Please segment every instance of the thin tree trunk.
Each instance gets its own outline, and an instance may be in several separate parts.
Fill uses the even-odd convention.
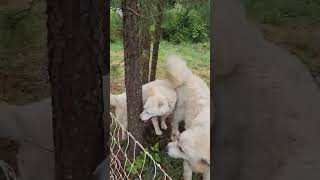
[[[98,59],[102,61],[100,61],[101,71],[103,75],[105,75],[109,74],[110,70],[110,56],[109,58],[110,45],[109,40],[110,42],[110,30],[109,28],[110,20],[109,16],[110,12],[109,1],[104,1],[103,8],[104,6],[103,18],[102,16],[103,20],[101,23],[102,33],[102,35],[100,39],[100,48],[103,48],[100,50],[104,53],[99,54],[102,56]]]
[[[139,119],[139,116],[142,110],[142,87],[140,72],[139,53],[139,36],[137,36],[139,33],[139,28],[138,24],[139,20],[138,14],[139,14],[138,4],[138,0],[123,0],[122,4],[123,14],[123,32],[124,48],[125,70],[125,80],[127,99],[128,130],[138,141],[144,145],[143,133],[143,125]],[[133,146],[130,146],[130,152],[129,156],[133,156]]]
[[[161,35],[161,25],[163,13],[164,4],[164,0],[159,0],[158,8],[159,14],[156,18],[155,30],[154,39],[153,49],[152,56],[151,70],[150,77],[150,81],[154,81],[156,78],[156,73],[158,57],[159,48]]]
[[[82,0],[81,2],[76,0],[64,1],[59,1],[49,0],[47,1],[49,66],[48,68],[51,84],[53,120],[55,152],[55,179],[60,180],[87,180],[93,171],[101,161],[105,159],[103,118],[102,75],[100,60],[102,51],[100,40],[102,33],[101,26],[103,23],[103,0],[95,1]]]
[[[110,104],[109,100],[110,88],[110,80],[109,76],[110,72],[110,42],[109,44],[110,38],[110,30],[109,28],[110,20],[109,16],[110,12],[110,8],[109,1],[104,1],[104,9],[102,25],[102,35],[100,43],[101,51],[104,52],[100,54],[102,55],[99,59],[101,63],[100,66],[101,71],[103,75],[103,87],[104,109],[104,113],[103,117],[104,121],[105,141],[104,147],[108,147],[110,136],[110,131],[111,117],[109,113]],[[107,155],[109,155],[110,148],[105,148],[106,154]]]
[[[148,23],[144,23],[144,27],[143,25],[142,30],[141,49],[141,70],[142,84],[145,84],[149,82],[149,76],[150,70],[149,72],[150,58],[150,44],[151,46],[150,36],[149,27]]]

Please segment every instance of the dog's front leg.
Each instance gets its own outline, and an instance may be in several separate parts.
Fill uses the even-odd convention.
[[[156,117],[152,117],[151,119],[153,126],[155,130],[156,135],[160,136],[161,134],[162,136],[162,132],[159,127],[158,118]]]
[[[192,170],[187,161],[184,161],[183,164],[184,171],[183,174],[184,180],[192,180]]]
[[[206,171],[203,175],[203,180],[210,180],[210,167],[207,171],[207,173]]]
[[[171,140],[174,141],[178,139],[176,138],[178,138],[180,134],[179,129],[179,122],[174,119],[173,118],[172,125]]]
[[[161,116],[161,129],[166,130],[167,130],[166,120],[168,116],[169,115],[163,115],[165,116]]]

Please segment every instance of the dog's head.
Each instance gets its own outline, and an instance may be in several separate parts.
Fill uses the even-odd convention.
[[[170,113],[171,107],[170,109],[170,104],[167,99],[163,96],[154,94],[148,98],[144,106],[144,110],[143,111],[140,115],[140,119],[144,121],[146,121],[153,117],[158,116],[162,116],[166,114]]]
[[[188,129],[181,133],[181,134],[176,141],[172,142],[169,143],[166,148],[167,152],[171,157],[176,158],[180,158],[188,162],[193,171],[199,173],[205,173],[210,167],[210,140],[208,140],[208,137],[204,137],[202,136],[206,134],[198,130],[190,129]]]

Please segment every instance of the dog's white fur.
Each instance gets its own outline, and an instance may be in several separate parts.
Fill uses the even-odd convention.
[[[146,121],[150,119],[150,116],[152,116],[151,120],[155,128],[156,134],[163,134],[158,126],[158,122],[157,118],[161,116],[161,129],[167,130],[166,119],[169,115],[173,113],[177,99],[177,95],[174,89],[169,89],[166,87],[158,86],[160,87],[155,87],[151,88],[151,93],[146,102],[144,105],[144,109],[142,113],[140,114],[140,118],[142,121]]]
[[[141,120],[145,121],[151,118],[155,131],[157,135],[162,135],[162,129],[166,130],[167,126],[165,122],[166,118],[173,112],[177,99],[177,95],[174,89],[172,84],[167,80],[156,80],[142,86],[142,98],[144,106],[144,111],[140,115]],[[117,118],[124,128],[127,129],[128,124],[127,117],[127,111],[126,92],[121,94],[117,95],[110,94],[110,105],[116,107],[115,114]],[[159,115],[161,118],[161,129],[159,127],[157,118]],[[122,134],[122,138],[125,139],[125,132],[123,129]],[[149,116],[152,115],[152,117]]]
[[[1,116],[0,121],[0,137],[9,138],[16,141],[19,145],[17,159],[19,175],[19,179],[24,180],[40,180],[45,179],[50,180],[54,180],[54,153],[49,151],[53,151],[53,134],[52,123],[51,100],[50,98],[24,106],[9,105],[3,102],[0,103],[0,112]]]
[[[192,73],[192,72],[187,66],[185,62],[179,56],[171,55],[167,60],[167,64],[166,66],[168,74],[168,78],[176,88],[178,99],[173,119],[174,125],[173,130],[175,133],[173,137],[173,142],[168,143],[167,149],[169,155],[175,158],[180,158],[184,159],[184,180],[192,180],[192,172],[202,173],[205,180],[210,179],[210,91],[206,83],[201,79]],[[183,120],[185,121],[185,130],[179,136],[178,123]]]
[[[55,169],[54,166],[54,149],[52,119],[52,111],[51,98],[47,98],[37,102],[22,106],[10,105],[4,102],[0,102],[0,137],[14,140],[19,144],[17,157],[19,180],[54,180]],[[102,180],[103,177],[98,175],[106,170],[99,165],[94,174],[93,180]],[[109,77],[108,75],[103,77],[103,91],[106,92],[107,88],[107,82]],[[107,103],[106,98],[104,95],[104,103]],[[101,164],[105,163],[104,160]]]

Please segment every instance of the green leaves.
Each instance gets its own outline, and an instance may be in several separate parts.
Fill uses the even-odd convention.
[[[110,41],[112,42],[116,42],[114,41],[122,39],[122,33],[123,29],[122,18],[117,12],[117,9],[115,8],[111,8],[110,11]]]
[[[176,3],[174,7],[165,13],[164,20],[162,26],[163,38],[168,41],[178,44],[182,42],[202,42],[208,39],[209,26],[207,21],[201,14],[201,10],[190,7],[186,7],[182,4]]]
[[[130,162],[129,160],[126,160],[125,165],[127,174],[128,173],[129,173],[134,176],[141,172],[141,171],[143,172],[142,174],[144,175],[149,173],[148,169],[149,170],[151,167],[153,170],[154,165],[153,161],[148,157],[147,156],[144,151],[141,151],[138,156],[137,155],[134,162]],[[160,163],[161,161],[161,157],[159,153],[159,143],[157,143],[151,147],[145,148],[145,151],[149,153],[157,163]],[[131,173],[130,171],[131,169]]]

